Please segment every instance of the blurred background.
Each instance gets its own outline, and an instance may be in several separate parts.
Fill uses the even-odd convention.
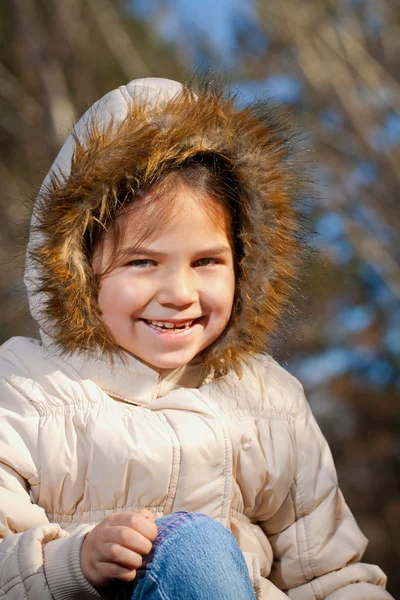
[[[302,139],[320,196],[319,200],[303,199],[315,233],[313,243],[321,255],[308,261],[299,296],[301,315],[290,332],[277,346],[276,358],[303,381],[310,403],[333,452],[342,489],[365,535],[371,540],[365,560],[379,564],[389,576],[388,591],[400,598],[400,243],[400,4],[395,0],[141,0],[2,0],[0,4],[0,176],[2,191],[0,199],[0,342],[14,335],[37,335],[28,313],[22,279],[25,240],[31,201],[72,124],[96,98],[133,78],[152,76],[180,79],[189,70],[226,69],[242,103],[264,94],[276,103],[286,105],[304,131]]]

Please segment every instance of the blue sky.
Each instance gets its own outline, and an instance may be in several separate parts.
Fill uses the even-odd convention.
[[[175,0],[167,3],[171,8],[170,18],[162,24],[162,34],[176,41],[180,35],[187,35],[190,29],[196,29],[200,31],[207,37],[223,59],[228,63],[235,47],[233,33],[232,20],[233,16],[251,21],[254,13],[253,0],[197,0]],[[149,17],[161,4],[161,0],[131,0],[132,9],[142,16]]]

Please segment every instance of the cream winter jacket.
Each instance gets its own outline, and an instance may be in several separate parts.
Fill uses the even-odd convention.
[[[234,372],[197,388],[199,372],[195,364],[161,381],[155,372],[131,357],[125,365],[117,362],[112,370],[102,361],[72,356],[67,360],[49,355],[38,341],[14,337],[1,348],[0,533],[4,539],[0,545],[0,594],[11,600],[44,600],[101,597],[81,574],[79,556],[84,534],[111,512],[147,508],[158,517],[179,510],[203,512],[232,530],[245,556],[258,599],[275,600],[288,596],[294,600],[381,600],[391,597],[384,589],[386,578],[378,567],[359,563],[366,543],[339,491],[330,451],[306,403],[300,383],[268,357],[257,357],[249,361],[240,380]]]
[[[299,251],[298,224],[294,207],[302,186],[286,157],[291,146],[285,125],[260,104],[240,110],[221,92],[205,85],[197,96],[174,81],[152,79],[135,81],[110,93],[85,114],[62,149],[44,183],[34,209],[25,278],[32,312],[41,329],[42,342],[13,337],[0,350],[0,600],[82,600],[101,596],[83,577],[80,567],[80,547],[86,533],[111,512],[147,508],[158,517],[179,510],[203,512],[231,529],[244,553],[258,599],[328,600],[382,600],[391,596],[384,590],[385,577],[378,567],[359,563],[366,544],[339,491],[331,455],[304,397],[301,385],[263,352],[270,333],[275,331],[293,281]],[[115,354],[115,344],[101,317],[96,301],[96,285],[85,245],[97,226],[103,227],[136,185],[146,188],[157,175],[201,154],[217,163],[235,191],[237,265],[234,315],[209,356],[163,377],[131,356]]]

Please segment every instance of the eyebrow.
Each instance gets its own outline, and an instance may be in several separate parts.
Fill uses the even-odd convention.
[[[137,256],[156,257],[165,257],[168,253],[163,252],[155,250],[140,247],[138,248],[133,246],[131,247],[122,248],[124,253],[131,253]],[[231,247],[224,245],[215,246],[198,250],[194,254],[198,255],[209,256],[223,255],[224,254],[231,253]]]

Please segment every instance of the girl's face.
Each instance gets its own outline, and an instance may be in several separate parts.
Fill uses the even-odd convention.
[[[140,236],[140,224],[136,211],[129,211],[121,217],[121,247],[127,258],[123,264],[112,269],[101,280],[98,299],[103,319],[120,347],[157,369],[177,368],[186,364],[221,335],[230,318],[234,296],[235,281],[232,251],[228,233],[229,219],[225,209],[217,205],[208,215],[203,202],[216,202],[209,198],[200,200],[198,191],[181,185],[174,196],[173,215],[158,236],[135,248],[135,244]],[[112,248],[107,236],[94,255],[94,269],[101,273],[110,260]]]

